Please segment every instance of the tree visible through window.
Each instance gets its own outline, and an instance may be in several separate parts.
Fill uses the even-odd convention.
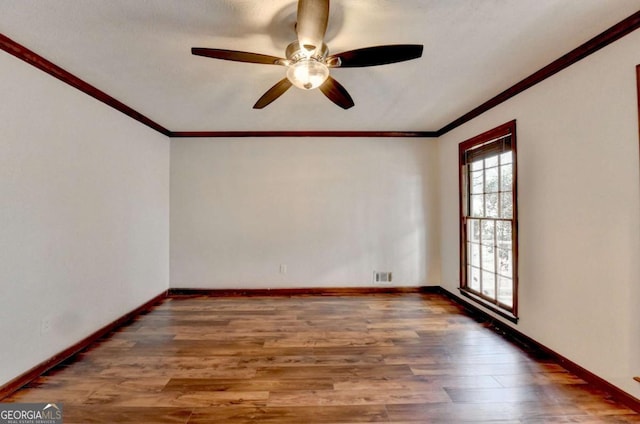
[[[459,149],[460,156],[461,208],[461,290],[472,297],[507,314],[508,318],[512,319],[516,317],[517,295],[517,280],[516,195],[516,176],[515,120],[460,144]]]

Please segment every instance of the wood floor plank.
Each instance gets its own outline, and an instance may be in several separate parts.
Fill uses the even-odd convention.
[[[196,409],[187,424],[209,424],[214,423],[237,424],[252,424],[256,423],[277,424],[339,424],[373,422],[388,422],[387,412],[384,405],[366,405],[362,406],[307,406],[252,408],[233,407],[221,408]]]
[[[117,408],[108,408],[98,405],[81,405],[70,408],[64,408],[64,424],[82,424],[107,423],[130,424],[186,424],[192,415],[192,410],[189,408],[184,409],[180,408],[160,407],[148,408],[123,407]]]
[[[525,386],[527,387],[505,388],[446,388],[445,390],[453,402],[458,403],[506,403],[529,402],[543,402],[550,399],[547,398],[546,393],[535,386]]]
[[[563,385],[582,384],[587,384],[585,381],[568,372],[552,372],[548,373],[522,374],[493,376],[503,387],[518,387],[534,385],[563,384]]]
[[[233,405],[241,405],[258,407],[265,406],[269,397],[269,391],[217,391],[163,392],[156,393],[125,391],[116,391],[109,388],[96,390],[83,404],[102,405],[109,408],[132,407],[144,407],[148,408],[163,407],[195,408],[228,406]]]
[[[360,365],[356,366],[333,366],[315,367],[311,368],[307,367],[277,367],[261,368],[256,371],[256,378],[314,378],[318,376],[337,378],[350,378],[357,377],[361,378],[374,377],[382,375],[389,378],[402,378],[412,376],[411,369],[405,365],[373,365],[369,366]]]
[[[408,423],[640,423],[640,415],[613,400],[606,394],[567,371],[544,354],[511,343],[485,324],[465,315],[462,308],[441,295],[410,293],[378,294],[368,295],[304,295],[232,297],[187,296],[169,299],[10,396],[3,402],[60,402],[64,404],[65,423],[183,424],[224,423],[344,424],[361,422]]]
[[[268,406],[297,406],[302,405],[311,406],[334,405],[332,406],[369,405],[412,404],[451,402],[445,391],[440,388],[432,387],[421,389],[403,387],[398,389],[387,388],[378,390],[371,387],[367,389],[325,390],[287,392],[272,392],[269,397]]]
[[[390,421],[401,421],[415,423],[440,423],[444,424],[455,423],[486,423],[503,421],[512,422],[519,422],[536,419],[546,420],[555,419],[565,419],[567,423],[576,416],[583,416],[588,415],[576,405],[559,403],[551,404],[546,404],[539,402],[505,402],[501,403],[478,404],[464,403],[416,404],[394,405],[388,405],[387,410]]]
[[[334,387],[334,380],[330,378],[298,379],[279,379],[275,380],[263,379],[236,379],[232,380],[214,379],[191,379],[178,378],[171,379],[162,391],[177,391],[184,392],[189,391],[193,392],[202,391],[266,391],[270,392],[279,391],[289,391],[332,390]]]

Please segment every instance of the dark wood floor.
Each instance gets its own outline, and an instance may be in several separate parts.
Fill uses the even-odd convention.
[[[516,346],[461,312],[459,307],[438,294],[377,294],[353,296],[240,297],[218,298],[197,297],[169,299],[145,315],[7,399],[11,402],[60,402],[64,404],[65,423],[190,423],[351,423],[356,422],[439,423],[640,423],[640,416],[568,372],[549,359]]]

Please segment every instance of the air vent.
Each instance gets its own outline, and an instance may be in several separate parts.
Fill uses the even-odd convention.
[[[380,283],[391,282],[392,280],[392,272],[378,272],[374,271],[374,282],[376,283]]]

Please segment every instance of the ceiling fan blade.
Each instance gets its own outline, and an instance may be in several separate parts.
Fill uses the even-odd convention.
[[[334,103],[344,109],[348,109],[354,106],[353,100],[349,94],[344,87],[333,78],[330,75],[327,80],[319,87],[320,89],[325,95],[328,98]]]
[[[405,61],[422,57],[423,45],[418,45],[408,44],[406,45],[384,45],[358,49],[344,52],[333,55],[327,58],[330,67],[364,67],[381,65]]]
[[[297,21],[296,28],[299,44],[309,50],[315,50],[322,47],[324,38],[328,23],[329,11],[329,0],[299,0],[297,12]]]
[[[273,56],[254,53],[230,50],[206,48],[197,48],[195,47],[191,49],[192,54],[195,55],[219,59],[242,62],[263,64],[280,65],[285,64],[281,62],[285,59],[283,59]]]
[[[278,98],[292,86],[292,84],[286,77],[273,86],[266,92],[263,95],[256,103],[253,107],[255,109],[261,109],[265,107],[274,101]]]

